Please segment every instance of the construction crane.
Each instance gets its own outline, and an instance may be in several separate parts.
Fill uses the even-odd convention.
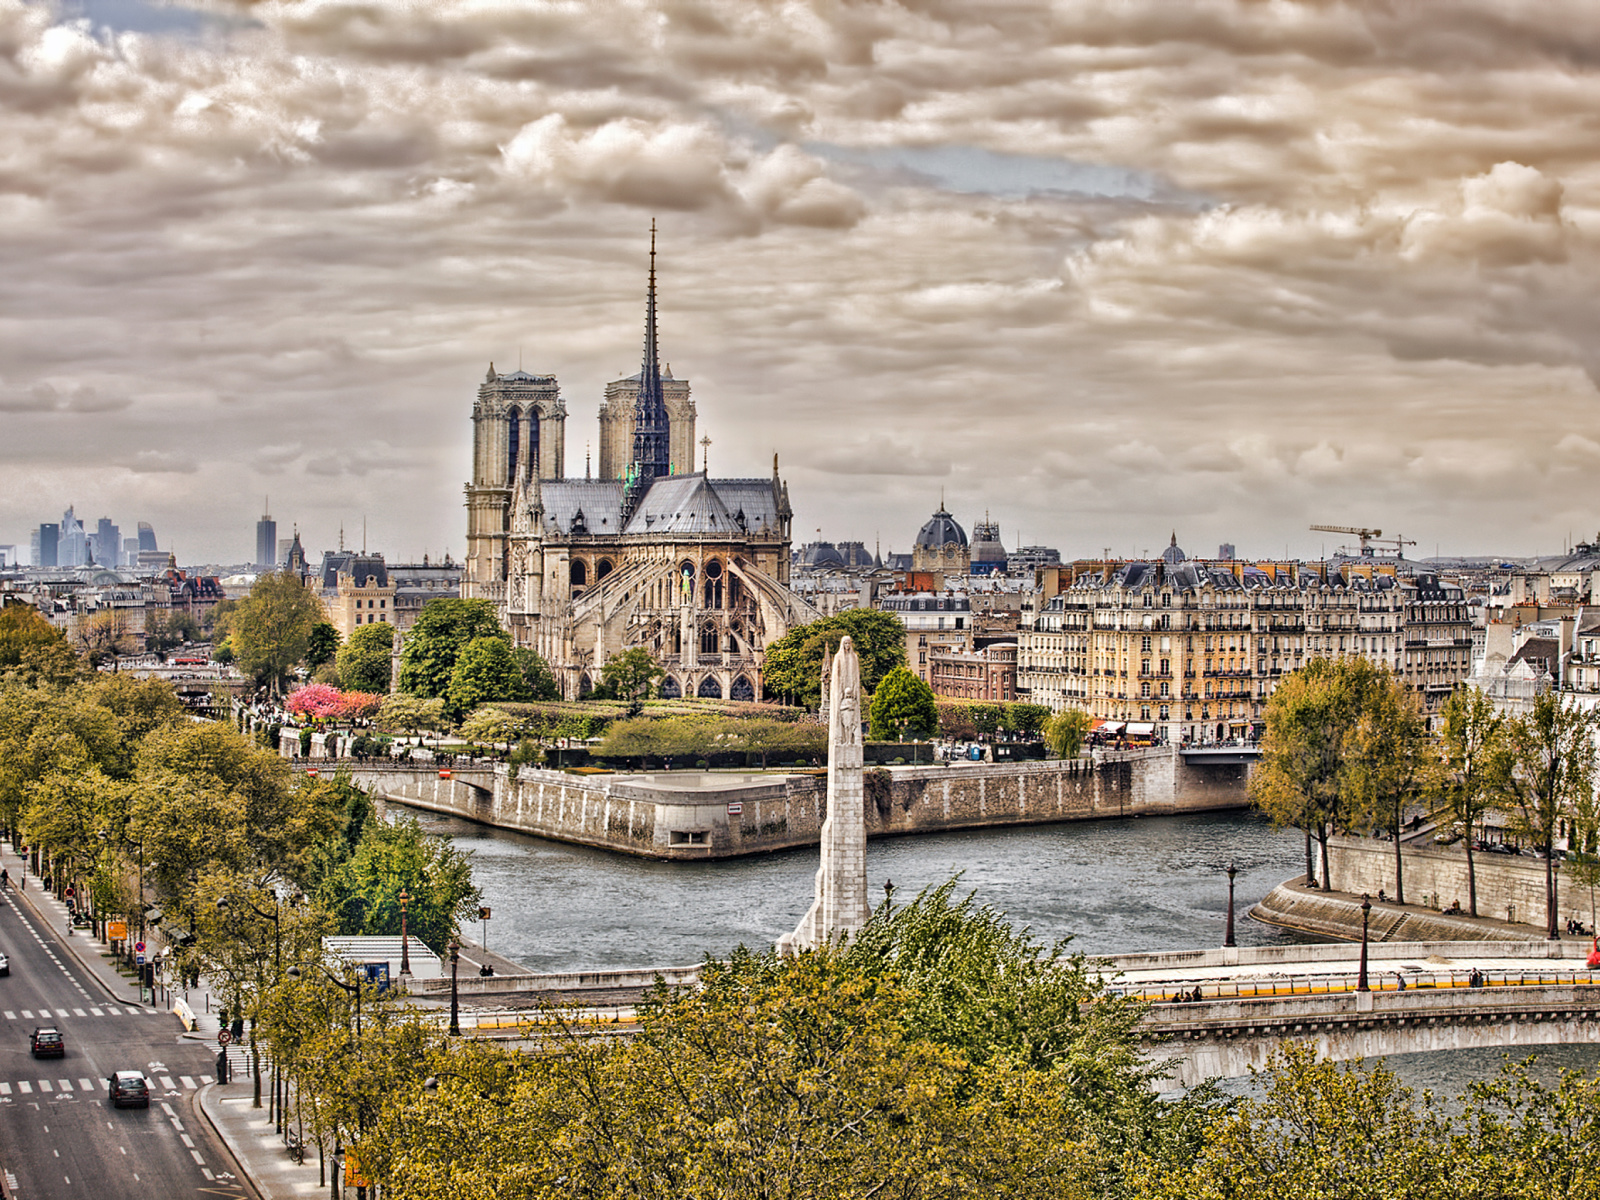
[[[1372,541],[1382,536],[1382,529],[1373,529],[1317,524],[1313,524],[1309,528],[1314,531],[1338,533],[1355,536],[1360,540],[1360,556],[1368,557],[1372,556],[1374,552],[1370,545]]]
[[[1416,545],[1416,541],[1398,536],[1386,539],[1382,538],[1382,529],[1374,529],[1315,524],[1309,527],[1314,531],[1345,534],[1357,537],[1360,543],[1359,554],[1364,557],[1371,557],[1375,555],[1374,542],[1391,548],[1396,557],[1403,557],[1404,547],[1408,545]]]

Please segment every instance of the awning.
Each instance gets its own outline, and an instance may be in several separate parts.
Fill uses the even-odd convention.
[[[1130,736],[1149,736],[1153,735],[1155,731],[1154,723],[1136,722],[1127,724],[1126,732]]]
[[[1125,722],[1119,721],[1107,721],[1096,729],[1095,732],[1110,734],[1117,734],[1123,731]]]

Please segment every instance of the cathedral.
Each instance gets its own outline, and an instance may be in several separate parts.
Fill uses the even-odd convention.
[[[763,650],[792,627],[820,615],[789,589],[792,508],[774,456],[772,478],[714,479],[694,469],[695,413],[688,384],[661,367],[657,341],[654,231],[652,227],[642,370],[635,376],[608,384],[600,411],[600,471],[568,478],[564,454],[566,409],[556,377],[520,371],[499,375],[491,365],[473,406],[474,446],[471,482],[465,486],[469,541],[461,595],[492,600],[517,645],[536,650],[549,664],[567,697],[584,696],[598,684],[603,663],[624,649],[644,648],[666,668],[661,695],[759,700]]]

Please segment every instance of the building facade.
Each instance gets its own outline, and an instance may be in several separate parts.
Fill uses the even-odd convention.
[[[935,694],[942,698],[976,701],[1005,702],[1015,701],[1018,648],[1017,643],[998,643],[969,653],[960,652],[944,646],[932,648],[929,660],[929,683]]]
[[[582,696],[598,684],[604,664],[623,649],[644,648],[666,667],[662,695],[759,699],[763,650],[793,625],[816,618],[816,611],[789,588],[792,508],[774,456],[772,477],[717,478],[693,470],[693,408],[685,381],[669,380],[660,365],[657,334],[654,242],[652,237],[643,365],[638,376],[609,385],[601,420],[601,477],[567,478],[564,473],[564,405],[554,376],[489,372],[474,407],[473,477],[466,487],[469,538],[461,595],[491,600],[518,645],[534,649],[549,663],[566,696]],[[624,426],[617,409],[626,394],[633,397],[630,458],[618,469]]]

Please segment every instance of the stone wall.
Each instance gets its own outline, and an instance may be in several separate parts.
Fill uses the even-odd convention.
[[[1530,857],[1475,853],[1474,858],[1479,915],[1544,928],[1546,921],[1545,862]],[[1408,903],[1441,910],[1458,900],[1464,912],[1469,905],[1466,855],[1458,846],[1436,849],[1404,848],[1405,897]],[[1396,889],[1393,842],[1367,838],[1334,838],[1330,840],[1331,885],[1335,891],[1376,896],[1381,889],[1392,898]],[[1557,863],[1558,925],[1563,925],[1568,916],[1577,916],[1589,924],[1590,898],[1587,889],[1580,889],[1563,875]]]
[[[826,785],[822,772],[781,775],[668,772],[640,775],[579,775],[525,766],[514,780],[503,766],[496,771],[493,794],[432,783],[397,788],[375,779],[363,783],[369,790],[415,806],[554,839],[660,858],[720,858],[816,844],[826,815]],[[865,778],[865,812],[868,837],[957,829],[1234,808],[1247,804],[1243,766],[1190,768],[1169,748],[1086,760],[868,769]]]

